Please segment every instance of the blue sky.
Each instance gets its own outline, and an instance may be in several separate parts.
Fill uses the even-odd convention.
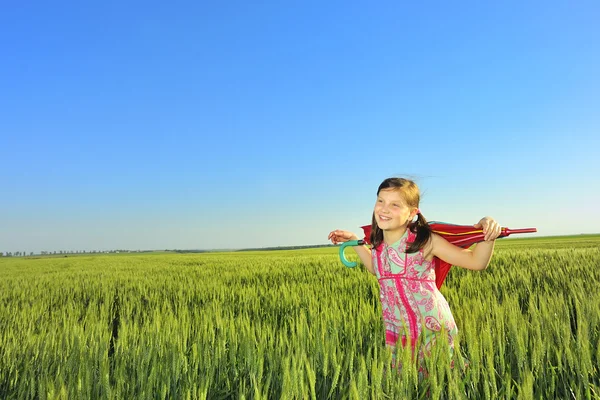
[[[96,3],[62,2],[4,5],[0,18],[0,149],[0,251],[143,249],[202,249],[324,244],[330,229],[355,230],[369,222],[378,184],[387,176],[413,176],[423,191],[421,210],[427,219],[470,224],[489,214],[510,228],[537,227],[542,236],[600,232],[600,181],[597,163],[600,138],[600,30],[597,23],[600,7],[596,1],[482,2],[260,2],[105,2]]]

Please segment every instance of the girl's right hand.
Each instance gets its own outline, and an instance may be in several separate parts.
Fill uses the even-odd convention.
[[[328,235],[328,239],[334,244],[339,244],[337,243],[345,242],[351,240],[358,240],[358,238],[354,233],[342,230],[334,230]]]

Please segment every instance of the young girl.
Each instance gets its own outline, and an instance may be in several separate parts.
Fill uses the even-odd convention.
[[[386,331],[386,344],[394,353],[398,339],[403,346],[411,342],[413,356],[418,349],[419,360],[428,354],[437,334],[447,331],[449,344],[452,350],[457,328],[446,300],[436,287],[432,260],[434,256],[454,265],[473,270],[482,270],[486,268],[492,256],[495,240],[500,234],[500,227],[496,221],[488,217],[482,219],[474,226],[484,231],[485,241],[477,244],[474,250],[460,248],[450,243],[440,236],[433,233],[419,209],[420,194],[417,185],[411,180],[400,178],[388,178],[380,184],[372,218],[371,240],[373,252],[366,246],[353,247],[368,270],[377,277],[380,287],[380,297]],[[327,236],[334,244],[359,239],[354,233],[337,229]],[[421,347],[415,349],[417,342]]]

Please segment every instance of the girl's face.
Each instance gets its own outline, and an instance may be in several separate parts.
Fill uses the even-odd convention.
[[[378,195],[374,209],[375,219],[379,228],[385,231],[392,231],[406,229],[409,223],[414,218],[417,208],[407,206],[401,194],[401,191],[397,189],[382,189]]]

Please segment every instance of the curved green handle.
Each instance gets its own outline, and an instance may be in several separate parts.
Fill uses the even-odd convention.
[[[340,258],[342,262],[346,267],[353,268],[357,266],[357,263],[348,261],[345,257],[344,251],[346,247],[351,246],[355,246],[362,245],[366,242],[363,240],[352,240],[354,241],[349,241],[345,242],[340,246],[339,253]]]

